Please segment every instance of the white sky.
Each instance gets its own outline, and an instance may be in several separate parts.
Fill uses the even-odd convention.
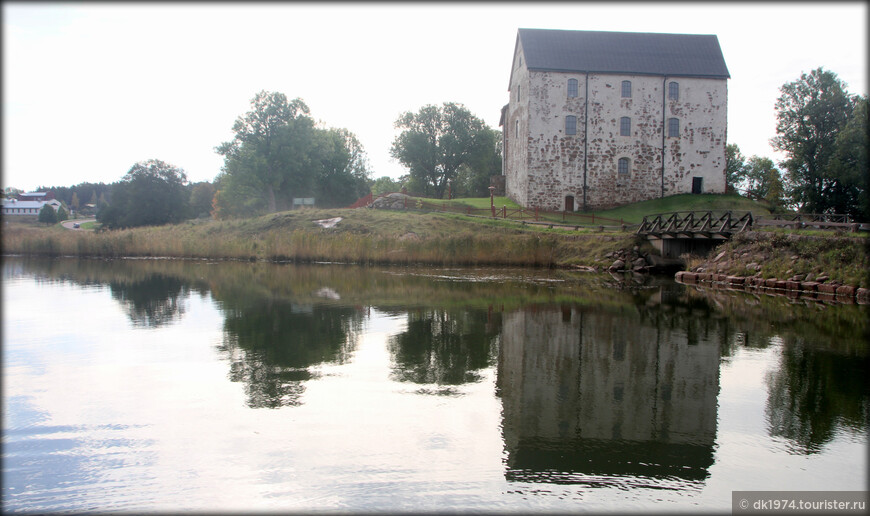
[[[369,3],[187,3],[3,3],[3,184],[29,191],[40,186],[72,186],[84,181],[110,183],[120,179],[138,160],[159,159],[183,168],[191,181],[214,180],[223,162],[213,147],[231,139],[234,119],[248,111],[252,97],[260,90],[277,91],[305,100],[315,120],[355,132],[368,153],[374,177],[404,175],[404,168],[388,156],[396,131],[392,125],[401,112],[449,101],[462,103],[496,130],[501,108],[508,100],[507,88],[517,28],[531,28],[717,34],[729,71],[728,142],[738,144],[743,154],[780,158],[767,143],[775,134],[774,104],[781,86],[820,66],[836,73],[854,94],[867,93],[867,6],[865,2],[825,3],[500,3]]]

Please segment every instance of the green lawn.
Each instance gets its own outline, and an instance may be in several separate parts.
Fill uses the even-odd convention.
[[[628,224],[639,224],[645,215],[649,215],[679,211],[752,211],[755,216],[770,215],[770,210],[763,204],[735,194],[681,194],[660,199],[656,199],[632,204],[609,210],[603,210],[584,213],[590,216],[600,217],[604,219],[621,220]],[[465,198],[449,200],[425,199],[424,202],[431,204],[446,205],[452,207],[470,207],[474,209],[485,209],[490,207],[490,197],[481,198]],[[518,204],[506,197],[494,197],[494,205],[498,211],[505,205],[509,210],[520,208]],[[543,220],[561,221],[561,214],[554,214],[548,215],[540,214]]]

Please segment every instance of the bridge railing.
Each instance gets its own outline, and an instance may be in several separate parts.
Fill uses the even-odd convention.
[[[644,216],[643,220],[637,230],[637,234],[693,233],[697,234],[716,233],[733,233],[743,231],[751,227],[753,220],[752,212],[718,211],[711,210],[709,211],[691,211],[656,214]]]

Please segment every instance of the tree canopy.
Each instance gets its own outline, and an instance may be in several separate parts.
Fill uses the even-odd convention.
[[[58,222],[57,214],[55,210],[52,205],[48,204],[44,204],[40,210],[37,218],[38,222],[49,224],[53,224]]]
[[[742,154],[737,144],[727,144],[726,147],[726,192],[731,193],[736,191],[738,183],[740,183],[745,164],[745,158]]]
[[[482,120],[475,116],[463,105],[447,101],[440,106],[426,105],[417,112],[406,112],[400,115],[395,123],[395,128],[403,130],[393,143],[390,155],[408,168],[411,182],[410,188],[417,193],[440,198],[444,197],[449,180],[455,182],[462,166],[467,167],[463,179],[470,191],[479,190],[480,177],[485,177],[487,187],[489,176],[500,172],[501,161],[497,135]]]
[[[160,160],[150,160],[136,163],[119,182],[113,184],[111,191],[112,203],[101,207],[97,214],[97,219],[107,228],[120,228],[175,223],[185,219],[188,212],[188,193],[186,188],[187,178],[183,170]]]
[[[261,91],[251,100],[251,110],[237,119],[233,125],[234,139],[219,146],[215,150],[225,158],[222,172],[217,179],[214,201],[215,215],[221,218],[256,215],[291,208],[293,197],[316,197],[318,206],[347,206],[367,192],[368,167],[365,152],[356,137],[345,129],[325,129],[317,127],[310,116],[308,107],[299,97],[289,101],[283,93]]]
[[[788,158],[781,163],[787,172],[790,199],[801,211],[817,213],[831,212],[847,213],[856,212],[855,197],[866,193],[866,185],[855,186],[850,177],[867,173],[854,169],[855,161],[848,158],[841,159],[838,167],[835,160],[838,137],[852,118],[859,98],[847,93],[845,84],[835,74],[820,67],[808,73],[803,73],[798,80],[784,84],[781,88],[781,95],[776,102],[777,134],[771,141],[775,149],[785,152]],[[866,138],[866,120],[863,120],[864,138]]]

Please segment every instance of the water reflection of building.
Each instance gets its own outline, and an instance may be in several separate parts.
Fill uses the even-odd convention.
[[[717,413],[719,342],[694,335],[691,340],[684,326],[642,319],[636,312],[606,313],[564,307],[560,309],[534,309],[505,314],[499,362],[498,385],[504,408],[504,438],[508,453],[508,480],[588,483],[591,475],[673,476],[689,480],[703,480],[713,460]]]

